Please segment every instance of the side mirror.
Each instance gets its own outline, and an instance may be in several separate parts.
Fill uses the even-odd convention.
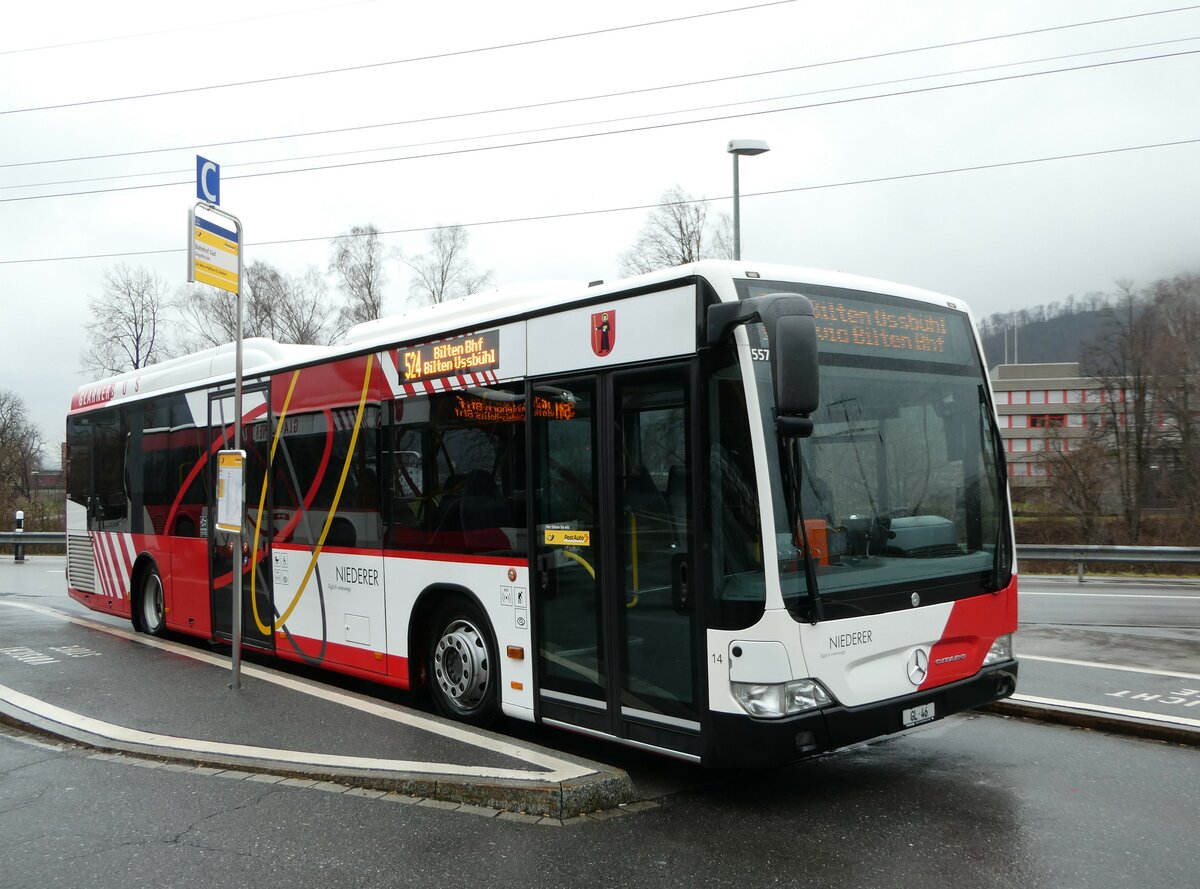
[[[780,417],[808,418],[819,406],[819,373],[815,317],[809,315],[784,315],[777,319],[774,331],[769,332],[776,405]],[[808,420],[809,432],[804,434],[811,434],[811,420]]]
[[[810,301],[805,297],[792,294],[770,294],[733,303],[722,303],[709,306],[707,318],[707,341],[712,346],[723,341],[737,325],[757,321],[764,324],[768,338],[776,409],[776,426],[781,435],[806,437],[812,434],[813,424],[810,416],[819,406],[819,376],[818,351],[814,312]]]

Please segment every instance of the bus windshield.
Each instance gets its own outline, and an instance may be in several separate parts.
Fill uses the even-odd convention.
[[[784,599],[793,615],[801,620],[830,619],[890,611],[964,598],[1007,585],[1009,571],[1004,471],[985,382],[967,314],[953,309],[885,296],[774,282],[744,282],[744,297],[768,293],[802,293],[814,302],[820,361],[820,401],[811,438],[786,438],[775,434],[769,347],[762,324],[748,326],[768,451],[774,521]]]

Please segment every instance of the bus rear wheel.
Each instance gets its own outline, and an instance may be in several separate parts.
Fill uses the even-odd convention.
[[[429,690],[437,711],[447,717],[478,726],[485,726],[494,722],[499,713],[499,664],[495,644],[486,620],[475,605],[463,599],[456,599],[441,607],[432,621],[427,649]]]
[[[162,636],[165,632],[165,601],[162,580],[156,566],[151,565],[142,574],[136,607],[139,618],[139,629],[152,636]]]

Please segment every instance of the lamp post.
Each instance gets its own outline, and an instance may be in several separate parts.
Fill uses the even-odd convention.
[[[733,157],[733,214],[734,260],[741,260],[740,227],[739,161],[739,156],[754,156],[770,151],[768,144],[761,140],[730,140],[726,149]]]

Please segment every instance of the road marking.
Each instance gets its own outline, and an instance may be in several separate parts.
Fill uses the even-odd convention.
[[[1107,593],[1072,592],[1046,592],[1021,590],[1019,596],[1079,597],[1096,598],[1122,598],[1143,600],[1150,599],[1179,600],[1183,601],[1200,599],[1200,595],[1119,594]]]
[[[28,665],[41,665],[59,663],[60,661],[37,650],[22,646],[20,647],[4,648],[0,649],[0,654],[8,656]]]
[[[556,773],[532,773],[522,770],[386,759],[306,752],[200,740],[147,732],[116,725],[72,712],[0,685],[0,699],[30,714],[115,741],[168,749],[174,752],[183,751],[278,762],[343,768],[423,773],[432,772],[470,777],[512,779],[519,780],[560,781],[575,776]]]
[[[1094,704],[1068,701],[1018,694],[1013,694],[1012,699],[1020,702],[1046,705],[1121,716],[1130,716],[1155,722],[1175,724],[1195,728],[1200,728],[1200,720],[1191,719],[1136,710],[1117,708]]]
[[[1194,680],[1200,680],[1200,674],[1159,670],[1129,666],[1076,660],[1044,656],[1037,656],[1018,653],[1018,660],[1031,660],[1049,662],[1077,666],[1112,670]]]
[[[53,706],[0,686],[0,700],[10,692],[38,705],[58,711],[70,719],[94,723],[104,730],[84,729],[94,734],[122,740],[110,732],[131,733],[144,737],[135,743],[241,756],[265,756],[287,762],[334,764],[335,760],[354,760],[357,764],[350,767],[462,775],[470,777],[497,777],[528,781],[556,782],[596,774],[595,770],[532,750],[497,738],[484,736],[379,702],[365,700],[303,680],[242,662],[241,672],[255,678],[466,744],[523,761],[548,771],[534,773],[518,770],[396,760],[376,760],[224,744],[149,734],[104,723]],[[229,670],[229,659],[191,649],[165,640],[149,637],[96,621],[28,603],[0,601],[0,605],[24,609]],[[18,704],[29,712],[40,712]]]

